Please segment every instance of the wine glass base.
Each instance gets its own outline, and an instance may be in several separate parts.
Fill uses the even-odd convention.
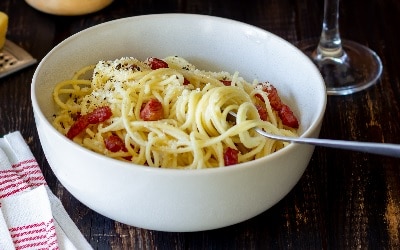
[[[297,47],[313,60],[319,69],[325,81],[328,96],[329,95],[346,95],[361,91],[375,84],[380,77],[383,69],[381,61],[378,55],[373,51],[365,46],[349,40],[342,40],[342,47],[346,54],[345,56],[340,58],[341,59],[330,57],[317,57],[316,51],[319,41],[318,39],[314,40],[302,41],[297,44]]]

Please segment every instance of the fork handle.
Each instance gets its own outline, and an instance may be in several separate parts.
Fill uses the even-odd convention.
[[[369,142],[349,141],[337,140],[325,139],[303,138],[294,138],[285,140],[297,143],[310,144],[317,146],[321,146],[333,148],[344,149],[375,154],[395,157],[400,158],[400,144],[378,143]]]

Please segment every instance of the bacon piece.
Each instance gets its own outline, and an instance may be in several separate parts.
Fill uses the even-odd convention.
[[[231,86],[232,81],[228,80],[219,80],[226,86]]]
[[[229,147],[225,150],[224,155],[224,162],[225,166],[228,166],[238,164],[238,157],[239,151]]]
[[[266,108],[263,106],[257,104],[255,105],[258,112],[261,120],[266,121],[268,120],[268,114]]]
[[[116,135],[112,135],[104,139],[104,142],[106,147],[109,151],[114,152],[122,151],[127,152],[124,141],[119,137]]]
[[[290,107],[284,104],[283,104],[281,109],[280,109],[278,114],[283,124],[289,127],[296,128],[300,127],[299,126],[299,123],[297,119],[291,110]]]
[[[68,131],[66,135],[69,139],[72,139],[79,134],[84,130],[91,124],[96,124],[104,121],[111,117],[112,113],[111,108],[107,106],[103,107],[100,107],[95,109],[91,112],[85,115],[80,115],[78,118],[72,125]]]
[[[67,137],[68,138],[72,140],[72,139],[86,129],[86,127],[91,123],[89,123],[86,115],[82,116],[80,116],[72,125],[68,131],[66,135]]]
[[[164,113],[163,115],[163,110],[162,103],[160,102],[156,99],[150,99],[144,106],[141,110],[140,113],[140,118],[145,121],[154,121],[163,119]]]
[[[290,107],[285,104],[281,101],[280,97],[276,88],[272,85],[271,84],[267,85],[265,83],[261,83],[262,87],[262,90],[267,93],[268,93],[268,98],[273,109],[278,112],[278,114],[284,125],[290,127],[294,128],[298,128],[299,127],[299,123],[297,119],[291,110]],[[264,101],[261,95],[255,95],[255,97],[262,101]],[[261,118],[261,113],[260,116]]]
[[[263,86],[262,90],[267,93],[268,93],[268,98],[272,108],[277,111],[281,110],[282,102],[279,96],[276,88],[272,85],[268,85],[268,86],[263,83],[261,83]],[[261,95],[256,95],[256,97],[263,101],[265,101],[264,100]]]
[[[183,85],[187,85],[190,84],[190,81],[185,78],[184,79]]]
[[[152,57],[148,58],[147,60],[152,70],[155,70],[161,68],[167,68],[169,67],[167,63],[164,61],[160,59]]]
[[[268,98],[272,107],[273,108],[278,111],[282,108],[282,104],[283,104],[278,94],[277,89],[273,86],[271,85],[266,91],[268,94]]]
[[[92,124],[96,124],[104,121],[111,117],[112,113],[111,108],[107,106],[103,106],[105,107],[100,107],[95,109],[91,112],[87,114],[87,118],[89,123]]]

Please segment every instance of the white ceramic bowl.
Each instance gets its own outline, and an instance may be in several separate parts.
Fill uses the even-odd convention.
[[[300,131],[303,137],[318,137],[326,103],[326,92],[323,80],[316,67],[303,53],[286,41],[262,29],[239,22],[216,17],[186,14],[161,14],[132,17],[113,21],[90,28],[74,35],[59,44],[38,65],[32,81],[32,103],[38,131],[43,150],[52,169],[59,180],[71,194],[90,208],[105,216],[120,222],[142,228],[165,231],[198,231],[218,228],[241,222],[262,213],[282,199],[296,184],[305,170],[314,150],[313,146],[293,144],[267,157],[227,168],[200,170],[185,170],[155,169],[115,160],[90,151],[72,142],[53,128],[50,122],[55,111],[52,95],[53,88],[58,81],[71,78],[75,71],[84,66],[106,59],[116,59],[123,56],[132,56],[142,59],[152,56],[161,58],[172,55],[182,56],[200,68],[212,70],[238,71],[247,79],[268,80],[275,84],[283,100],[291,106],[301,122]]]

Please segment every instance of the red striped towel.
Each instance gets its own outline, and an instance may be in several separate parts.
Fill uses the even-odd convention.
[[[66,212],[60,201],[50,190],[39,167],[28,146],[18,131],[9,134],[0,139],[0,249],[92,249],[89,244]]]

